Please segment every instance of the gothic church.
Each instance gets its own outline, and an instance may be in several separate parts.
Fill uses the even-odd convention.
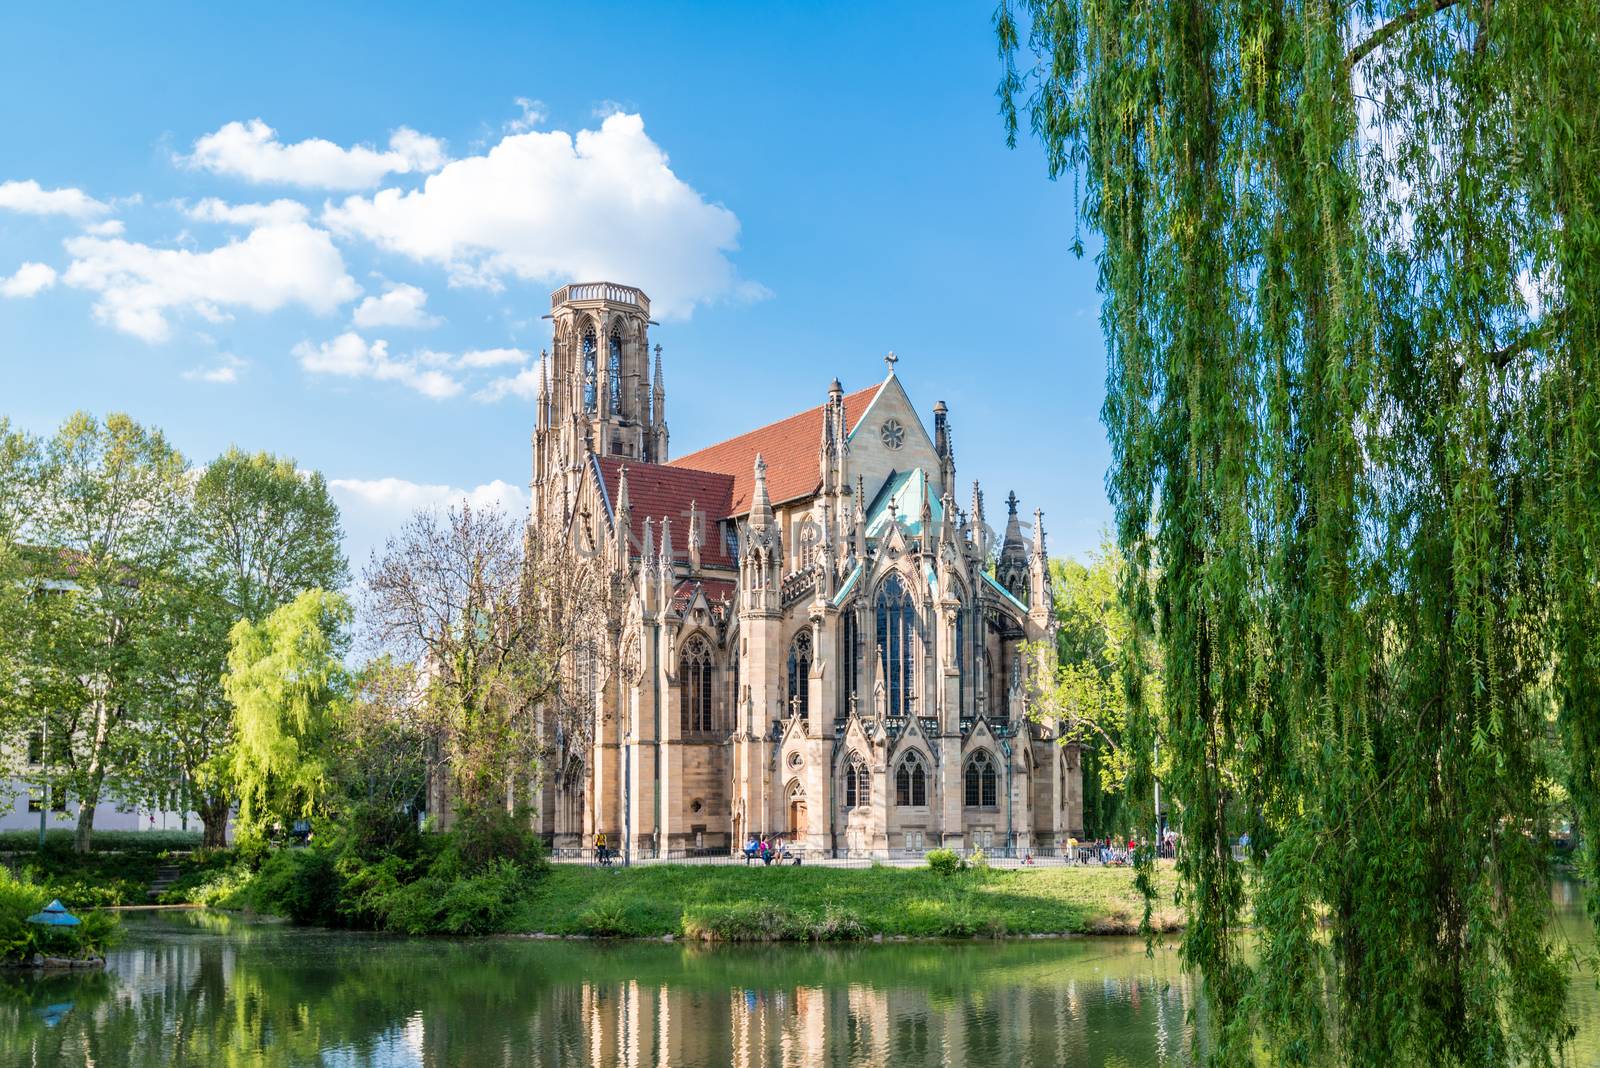
[[[882,856],[945,846],[1039,853],[1082,831],[1082,785],[1078,751],[1028,716],[1028,656],[1047,657],[1055,633],[1041,513],[1025,541],[1012,493],[1001,539],[988,532],[982,491],[974,483],[968,510],[957,507],[955,458],[946,406],[933,406],[931,436],[888,357],[884,379],[849,393],[834,379],[821,405],[685,456],[670,455],[661,346],[649,347],[649,298],[636,288],[610,283],[567,285],[552,294],[553,343],[536,404],[530,521],[574,546],[574,566],[603,566],[625,591],[609,669],[595,656],[577,670],[583,702],[593,702],[593,737],[574,745],[557,738],[537,806],[540,828],[558,851],[588,847],[598,836],[635,856],[677,856],[736,849],[752,835],[781,836],[803,850]]]

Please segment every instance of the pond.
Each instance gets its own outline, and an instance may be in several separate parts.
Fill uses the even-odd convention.
[[[873,944],[836,948],[794,947],[717,948],[655,943],[418,940],[298,929],[216,913],[179,911],[129,915],[127,940],[110,955],[107,974],[0,980],[0,1064],[128,1066],[319,1065],[340,1068],[407,1066],[829,1066],[1186,1065],[1197,986],[1182,973],[1171,946],[1148,957],[1139,939]],[[1600,998],[1592,981],[1573,979],[1573,1017],[1580,1030],[1571,1063],[1600,1065]],[[1576,890],[1559,883],[1553,896],[1565,936],[1590,944]]]

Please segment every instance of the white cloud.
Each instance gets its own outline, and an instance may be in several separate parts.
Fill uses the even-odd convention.
[[[188,166],[255,182],[278,182],[316,188],[349,190],[373,187],[389,174],[429,173],[447,162],[442,141],[403,126],[392,132],[387,152],[363,144],[346,148],[324,139],[314,138],[288,144],[278,141],[276,131],[258,118],[245,122],[232,121],[195,141],[193,154],[179,159]]]
[[[122,221],[115,219],[109,219],[91,223],[84,226],[84,232],[92,235],[109,237],[123,234],[125,227]]]
[[[389,355],[387,342],[381,339],[369,342],[352,330],[319,345],[304,340],[291,350],[304,369],[310,373],[398,382],[425,396],[435,399],[446,399],[461,393],[462,385],[445,371],[423,365],[427,362],[417,359],[397,359]]]
[[[36,262],[24,262],[10,278],[0,278],[0,296],[11,298],[24,298],[31,297],[53,286],[57,279],[57,272],[48,265]]]
[[[464,353],[455,360],[455,366],[466,368],[484,368],[522,362],[528,358],[528,354],[516,348],[496,348],[485,350],[475,350]]]
[[[414,260],[444,265],[454,283],[499,288],[508,277],[549,285],[604,279],[639,285],[650,295],[656,314],[686,317],[698,303],[727,298],[755,299],[767,294],[762,286],[739,279],[728,255],[737,249],[739,222],[729,209],[710,203],[671,170],[666,154],[647,136],[639,115],[611,114],[597,130],[530,132],[508,135],[485,154],[452,161],[416,190],[384,189],[371,196],[351,196],[324,209],[323,222],[341,234],[360,236]]]
[[[208,367],[197,367],[182,373],[181,377],[186,380],[217,384],[232,384],[238,381],[238,373],[249,365],[246,361],[231,353],[223,353],[215,365]]]
[[[283,224],[307,221],[310,211],[304,204],[288,199],[278,199],[268,203],[229,204],[218,198],[206,198],[191,207],[184,208],[184,213],[189,217],[198,221],[243,225],[253,227],[268,224]]]
[[[528,514],[529,501],[526,491],[519,486],[496,480],[468,488],[439,484],[422,484],[398,478],[374,479],[330,479],[329,487],[340,509],[348,555],[353,561],[364,562],[417,511],[459,507],[464,500],[475,509],[499,509],[518,517]]]
[[[345,271],[343,260],[327,233],[302,223],[263,225],[244,238],[205,252],[157,248],[124,240],[82,236],[64,242],[74,260],[63,276],[67,284],[100,294],[94,308],[96,317],[124,332],[154,343],[170,337],[169,313],[187,311],[213,322],[227,320],[227,307],[241,307],[267,313],[294,303],[324,315],[360,295],[360,288]]]
[[[43,189],[38,182],[30,179],[0,182],[0,207],[23,213],[37,215],[63,215],[82,220],[94,218],[111,211],[110,206],[89,196],[77,188]]]
[[[472,399],[481,403],[491,403],[496,402],[508,396],[515,396],[525,400],[536,400],[539,383],[538,366],[536,362],[513,375],[495,378],[483,388],[474,393]]]
[[[418,287],[403,283],[390,286],[382,296],[368,296],[357,308],[353,317],[354,325],[365,328],[391,327],[410,328],[429,328],[439,325],[442,320],[425,312],[426,292]]]
[[[521,133],[543,124],[548,118],[548,110],[542,101],[525,97],[518,97],[515,102],[521,110],[521,116],[506,123],[506,129],[513,133]]]

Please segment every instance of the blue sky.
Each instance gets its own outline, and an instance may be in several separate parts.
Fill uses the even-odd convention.
[[[1103,360],[1092,260],[1072,258],[1071,185],[1049,183],[1035,146],[1006,150],[992,92],[997,73],[988,4],[274,6],[249,14],[225,5],[35,5],[7,10],[0,54],[0,414],[44,434],[75,409],[131,412],[201,462],[232,444],[291,455],[335,480],[356,562],[409,508],[466,491],[516,502],[528,475],[531,361],[548,341],[548,293],[561,282],[605,275],[651,293],[665,356],[672,449],[678,455],[821,401],[834,374],[851,390],[881,377],[887,349],[924,417],[937,399],[949,403],[961,480],[982,479],[992,515],[1012,488],[1028,510],[1043,507],[1053,554],[1088,552],[1110,519],[1104,493]]]

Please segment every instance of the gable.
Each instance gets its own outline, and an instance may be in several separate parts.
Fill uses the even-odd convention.
[[[877,497],[892,474],[920,468],[928,473],[930,494],[936,501],[945,488],[940,483],[940,465],[933,442],[897,376],[891,376],[885,382],[870,406],[852,426],[850,437],[850,473],[852,484],[857,474],[862,478],[868,501]],[[883,441],[882,428],[889,419],[897,420],[903,432],[901,448],[892,449]]]

